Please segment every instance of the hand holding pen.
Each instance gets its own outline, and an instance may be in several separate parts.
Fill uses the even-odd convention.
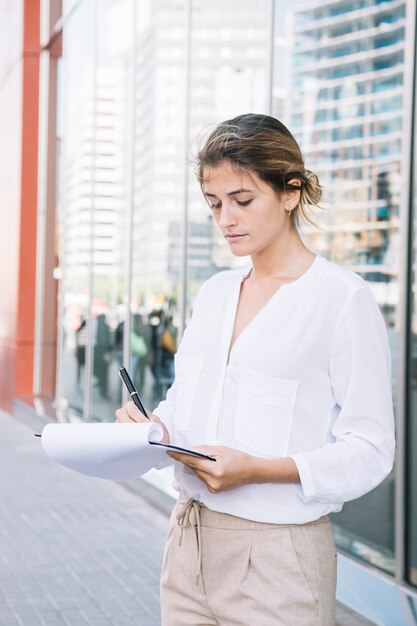
[[[164,436],[162,441],[168,444],[170,440],[168,432],[165,426],[161,421],[159,417],[146,410],[132,381],[125,367],[123,365],[119,370],[119,375],[125,386],[131,398],[123,407],[115,411],[116,418],[116,422],[122,423],[125,422],[129,423],[134,422],[146,422],[151,421],[161,423],[164,431]]]
[[[132,400],[141,413],[149,420],[148,414],[147,414],[146,410],[141,401],[138,393],[125,367],[123,366],[119,368],[119,375],[121,379],[125,385],[130,396]]]
[[[205,460],[216,461],[215,457],[208,455],[197,450],[190,450],[186,448],[170,445],[170,436],[165,426],[158,416],[146,411],[142,403],[138,393],[125,367],[123,365],[119,370],[119,375],[125,385],[132,400],[126,403],[124,407],[115,411],[116,417],[116,422],[142,422],[151,421],[160,423],[163,430],[163,436],[161,441],[151,441],[150,443],[157,446],[162,446],[181,454],[190,455],[194,458],[201,458]]]

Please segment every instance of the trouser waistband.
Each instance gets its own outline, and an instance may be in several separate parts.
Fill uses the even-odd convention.
[[[188,527],[195,527],[198,549],[198,554],[196,570],[196,585],[198,585],[201,574],[201,527],[207,527],[228,530],[254,530],[258,531],[285,528],[298,527],[301,524],[273,524],[249,520],[235,516],[211,510],[200,502],[181,494],[176,506],[176,520],[181,529],[179,541],[179,545],[182,545],[183,530]],[[329,523],[328,516],[324,516],[319,519],[304,523],[302,526],[309,526]]]

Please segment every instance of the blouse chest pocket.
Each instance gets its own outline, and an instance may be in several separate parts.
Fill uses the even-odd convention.
[[[194,401],[203,361],[201,357],[178,355],[175,355],[175,375],[176,397],[176,406],[174,422],[175,427],[179,430],[187,430],[190,420]]]
[[[235,421],[235,434],[236,440],[252,450],[275,457],[283,456],[287,453],[293,417],[295,399],[299,381],[297,380],[281,379],[264,375],[246,368],[242,372],[239,382]]]

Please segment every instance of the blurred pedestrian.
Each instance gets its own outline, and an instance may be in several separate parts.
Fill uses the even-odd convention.
[[[162,331],[160,337],[161,359],[161,366],[162,382],[165,393],[172,384],[174,380],[174,357],[176,352],[177,342],[177,330],[173,323],[173,319],[171,315],[166,315],[162,325]]]
[[[81,381],[81,371],[85,364],[86,351],[87,339],[87,327],[86,318],[82,317],[79,327],[75,330],[76,346],[76,358],[77,364],[76,381],[78,387]]]
[[[104,313],[100,313],[97,317],[93,319],[93,344],[94,348],[93,357],[93,373],[96,378],[100,395],[106,400],[108,397],[108,371],[112,356],[112,342],[110,329]]]
[[[138,313],[132,317],[131,345],[132,361],[132,373],[135,386],[142,392],[144,387],[145,373],[149,355],[151,339],[149,326],[145,323],[142,315]]]

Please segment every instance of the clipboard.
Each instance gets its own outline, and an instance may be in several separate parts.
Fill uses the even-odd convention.
[[[184,448],[170,444],[167,444],[153,441],[149,441],[150,445],[154,445],[158,446],[192,456],[212,461],[216,461],[215,457],[208,455],[189,449]]]

